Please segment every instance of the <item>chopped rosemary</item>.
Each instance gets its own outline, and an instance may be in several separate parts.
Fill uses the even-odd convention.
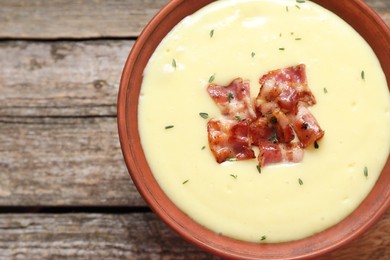
[[[262,241],[266,240],[266,236],[264,235],[259,239]]]
[[[298,37],[299,38],[295,38],[295,40],[302,40],[302,38]]]
[[[317,149],[319,148],[319,146],[316,140],[314,143],[314,148]]]
[[[229,93],[228,96],[228,101],[230,104],[231,100],[231,99],[235,98],[234,97],[232,93]]]
[[[326,95],[328,92],[326,88],[323,89],[323,90]]]
[[[258,169],[259,174],[261,174],[261,167],[258,165],[256,165],[257,171]]]
[[[364,168],[364,176],[367,177],[368,177],[368,169],[366,165]]]
[[[299,185],[303,185],[303,182],[301,178],[298,179]]]
[[[296,0],[297,3],[305,3],[305,0]]]
[[[208,81],[210,83],[212,83],[215,79],[215,74],[214,74],[212,75],[211,75]]]
[[[280,47],[279,50],[283,50],[282,51],[286,49],[284,47]]]
[[[231,161],[229,162],[236,161],[236,158],[227,158],[226,161]]]
[[[362,80],[365,80],[365,72],[363,69],[361,72],[361,76]]]
[[[277,122],[277,118],[274,116],[273,115],[270,119],[270,121],[272,124],[276,124]]]
[[[189,179],[185,180],[182,184],[187,184],[185,183],[189,182]]]
[[[210,36],[210,38],[212,38],[214,34],[214,29],[212,29],[209,34]]]
[[[237,179],[238,176],[234,174],[231,174],[229,175],[235,179]]]
[[[172,59],[172,67],[175,68],[177,67],[177,64],[175,59]]]
[[[289,8],[290,7],[286,6],[286,12],[289,12]]]
[[[255,52],[251,52],[251,56],[253,59],[256,54]]]
[[[299,5],[295,5],[295,6],[297,9],[301,9]]]
[[[201,150],[204,150],[206,147],[207,146],[202,146]]]
[[[235,118],[237,121],[241,121],[243,119],[239,116],[235,116]]]
[[[165,129],[170,129],[174,127],[174,125],[169,125],[165,126]]]
[[[277,137],[276,132],[271,133],[273,134],[268,138],[268,142],[269,141],[275,144],[275,143],[279,142],[278,141]]]
[[[207,114],[209,113],[201,112],[199,114],[203,119],[207,119],[209,115]]]

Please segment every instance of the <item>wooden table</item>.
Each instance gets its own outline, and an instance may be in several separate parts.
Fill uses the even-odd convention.
[[[90,258],[94,259],[119,258],[142,259],[209,259],[213,257],[184,241],[162,223],[148,208],[133,185],[123,161],[117,134],[116,115],[116,99],[122,68],[130,50],[142,28],[168,0],[97,0],[93,1],[43,0],[0,0],[0,243],[0,259],[17,258],[41,259],[52,258]],[[347,246],[320,259],[390,259],[390,214],[389,210],[373,228]],[[366,0],[376,10],[390,26],[390,0]]]

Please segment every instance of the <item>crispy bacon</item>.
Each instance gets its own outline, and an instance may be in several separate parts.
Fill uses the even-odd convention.
[[[248,81],[245,81],[241,78],[236,78],[227,86],[221,86],[216,84],[212,84],[208,85],[207,91],[212,98],[220,109],[222,114],[229,117],[232,119],[238,118],[245,119],[254,119],[256,116],[250,96],[250,85]]]
[[[303,147],[305,148],[312,144],[316,141],[322,138],[324,134],[324,132],[320,127],[316,119],[315,118],[303,102],[299,102],[297,110],[297,114],[290,115],[290,119],[292,123],[294,129]]]
[[[308,86],[305,70],[305,65],[301,64],[296,66],[271,71],[260,78],[259,82],[261,86],[259,93],[253,103],[251,102],[249,82],[236,77],[228,86],[222,86],[215,84],[209,84],[207,91],[220,109],[224,116],[221,120],[211,119],[207,126],[210,148],[218,163],[231,159],[241,160],[255,158],[255,154],[251,147],[253,145],[259,147],[258,163],[260,167],[273,163],[288,162],[300,162],[304,155],[304,149],[324,136],[324,132],[307,107],[317,103]]]
[[[260,167],[270,164],[284,162],[300,162],[303,158],[304,153],[301,147],[298,142],[284,143],[275,143],[268,141],[262,141],[258,143],[259,148],[259,152],[258,161]]]
[[[256,145],[258,144],[260,140],[266,140],[270,138],[273,133],[273,129],[269,127],[269,120],[265,117],[259,117],[249,125],[249,135],[251,144]]]
[[[208,133],[208,137],[210,148],[216,159],[218,163],[222,163],[228,159],[234,159],[241,160],[255,158],[254,152],[251,148],[251,144],[248,135],[248,121],[227,120],[223,120],[211,119],[208,123],[207,127]]]
[[[317,102],[308,86],[304,63],[299,65],[271,71],[260,78],[259,82],[261,86],[260,92],[256,99],[259,99],[268,102],[274,102],[285,112],[294,112],[299,101],[305,102],[309,105],[313,105]],[[256,101],[256,103],[262,103],[257,101]]]
[[[288,143],[290,142],[295,138],[294,131],[291,125],[290,120],[284,113],[277,109],[273,111],[273,117],[271,117],[271,121],[273,121],[276,134],[278,141],[282,143]],[[275,118],[274,120],[272,119]]]

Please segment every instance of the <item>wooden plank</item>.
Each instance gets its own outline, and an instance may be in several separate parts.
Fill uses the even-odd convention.
[[[22,214],[0,215],[0,259],[6,259],[79,259],[208,259],[212,259],[209,255],[184,241],[169,229],[151,213],[145,214],[123,214],[119,215],[109,214]]]
[[[73,214],[14,214],[0,215],[0,259],[18,258],[39,259],[63,258],[104,259],[120,258],[133,259],[213,259],[212,256],[189,244],[175,234],[152,213],[110,214]],[[389,259],[390,253],[390,213],[387,218],[383,218],[370,230],[347,246],[321,258],[318,260],[347,260],[351,259],[358,260],[374,259],[379,260]]]
[[[57,0],[52,0],[48,1],[42,0],[0,0],[0,38],[42,38],[46,39],[67,38],[132,37],[137,37],[147,23],[168,0],[123,0],[119,1],[111,0],[96,0],[92,1],[84,0],[79,1]]]
[[[0,42],[0,58],[2,65],[0,72],[0,116],[7,117],[16,117],[27,116],[31,117],[54,116],[116,116],[116,105],[119,83],[123,67],[134,41],[126,40],[104,41],[85,41],[35,42],[13,41]]]
[[[115,117],[53,118],[38,117],[6,118],[0,118],[0,206],[16,205],[20,206],[51,205],[80,205],[141,206],[145,205],[130,178],[121,153]]]
[[[128,1],[100,0],[90,1],[86,0],[78,1],[56,0],[47,1],[41,0],[0,0],[0,38],[39,39],[80,38],[117,37],[137,37],[147,23],[168,0],[134,0]],[[372,8],[378,12],[390,27],[390,5],[388,0],[365,0]]]

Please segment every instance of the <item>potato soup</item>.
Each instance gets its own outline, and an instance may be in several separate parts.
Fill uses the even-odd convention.
[[[142,146],[149,165],[157,181],[169,198],[182,210],[200,224],[213,231],[240,240],[263,243],[273,243],[301,239],[322,231],[338,223],[352,212],[369,193],[376,181],[389,155],[390,143],[390,99],[385,76],[373,51],[357,32],[337,16],[314,3],[307,1],[283,0],[220,0],[209,5],[182,20],[162,41],[149,61],[145,70],[139,101],[139,129]],[[317,104],[309,108],[320,124],[325,134],[316,147],[306,148],[302,162],[268,165],[258,170],[257,159],[217,163],[209,147],[207,133],[208,119],[220,117],[221,112],[205,90],[210,82],[226,85],[239,76],[249,81],[252,98],[260,91],[259,78],[267,72],[297,64],[305,64],[309,87],[315,96]]]

